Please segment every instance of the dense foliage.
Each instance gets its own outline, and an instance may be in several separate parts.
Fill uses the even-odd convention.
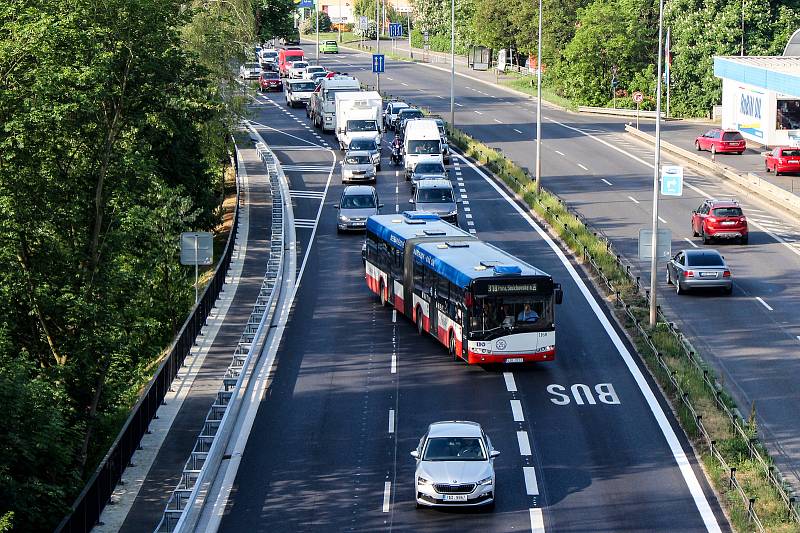
[[[255,32],[261,42],[265,42],[273,39],[289,37],[295,33],[293,13],[295,12],[295,5],[294,0],[253,0],[255,9]]]
[[[331,19],[327,13],[319,11],[315,12],[309,10],[311,15],[303,21],[300,26],[300,32],[303,34],[308,34],[316,32],[317,28],[317,22],[314,15],[316,13],[319,20],[319,32],[327,32],[331,31]]]
[[[581,105],[608,105],[612,98],[611,80],[616,70],[618,104],[630,104],[629,94],[640,89],[652,100],[655,96],[658,19],[658,2],[654,0],[543,0],[543,47],[544,82],[560,94]],[[738,55],[741,50],[743,16],[745,25],[744,50],[746,55],[780,54],[791,33],[800,27],[800,0],[749,0],[733,2],[718,0],[665,0],[665,28],[670,27],[672,44],[671,109],[674,115],[706,116],[721,97],[721,83],[713,74],[713,55]],[[538,3],[527,0],[456,0],[456,48],[463,54],[471,45],[484,45],[495,49],[512,48],[524,58],[535,52],[537,45]],[[430,31],[429,44],[433,50],[450,51],[450,0],[412,0],[415,12],[415,29]],[[415,39],[415,46],[421,46],[421,39]]]
[[[0,431],[0,525],[19,531],[52,530],[104,454],[163,350],[183,321],[193,301],[188,272],[177,261],[179,232],[216,226],[222,192],[222,166],[227,159],[225,140],[234,100],[225,96],[231,60],[251,38],[254,12],[249,0],[218,2],[167,0],[18,0],[0,3],[0,294],[4,304],[0,309],[0,403],[4,408]]]

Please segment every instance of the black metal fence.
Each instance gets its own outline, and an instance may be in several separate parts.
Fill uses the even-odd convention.
[[[238,154],[233,159],[237,177],[236,203],[231,228],[226,245],[213,277],[174,340],[167,355],[152,378],[108,452],[71,507],[70,514],[64,518],[56,529],[57,533],[78,533],[88,532],[98,523],[100,515],[120,480],[125,469],[130,465],[134,453],[139,447],[142,437],[149,432],[149,426],[184,361],[194,344],[225,282],[225,277],[229,267],[236,237],[240,202],[238,179]]]

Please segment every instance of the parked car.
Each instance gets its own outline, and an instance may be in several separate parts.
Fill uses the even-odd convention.
[[[239,74],[239,78],[246,80],[253,80],[258,79],[261,73],[261,69],[259,63],[251,62],[242,64],[240,67]]]
[[[383,205],[379,203],[377,194],[374,187],[365,185],[351,185],[346,187],[342,193],[339,203],[334,205],[337,211],[337,232],[357,230],[358,231],[365,230],[366,226],[366,221],[369,216],[378,214]]]
[[[383,114],[383,118],[384,126],[388,129],[394,129],[394,124],[401,109],[405,109],[410,107],[407,103],[398,101],[391,101],[387,103],[387,104]]]
[[[431,424],[416,449],[410,453],[417,460],[414,479],[416,507],[427,506],[483,506],[494,507],[496,497],[494,459],[501,453],[494,449],[489,438],[478,423],[466,421],[444,421]]]
[[[366,138],[354,138],[350,143],[348,148],[351,150],[368,152],[378,171],[381,171],[381,157],[380,146],[376,143],[374,139]]]
[[[338,54],[339,52],[338,47],[338,43],[334,40],[325,40],[320,45],[320,52],[324,54],[331,53]]]
[[[374,182],[376,179],[376,168],[368,151],[362,151],[351,150],[346,153],[343,159],[340,163],[343,183],[358,181],[369,181]]]
[[[325,67],[318,65],[308,65],[302,75],[302,78],[305,79],[311,80],[313,74],[318,73],[322,73],[323,75],[328,72]]]
[[[695,139],[695,147],[697,151],[708,150],[713,154],[718,153],[735,153],[740,155],[746,150],[746,143],[740,132],[736,130],[726,130],[719,128],[714,128]]]
[[[424,159],[417,163],[411,175],[411,179],[412,189],[416,189],[418,183],[424,180],[449,180],[449,176],[447,171],[441,162],[437,161],[426,161]]]
[[[286,105],[292,107],[299,105],[307,105],[316,86],[313,81],[290,79],[284,83],[284,89]]]
[[[748,244],[749,233],[747,220],[738,202],[734,200],[723,200],[709,199],[704,201],[698,209],[693,211],[691,222],[693,235],[702,237],[704,245],[709,243],[713,239],[738,239],[741,244]]]
[[[282,84],[279,73],[274,71],[263,71],[259,77],[259,91],[264,92],[274,90],[280,91],[282,88]]]
[[[397,133],[402,136],[404,135],[405,126],[408,120],[420,118],[424,118],[424,115],[421,110],[409,107],[409,108],[400,109],[393,123],[394,128]]]
[[[766,172],[774,171],[778,176],[782,173],[796,173],[800,172],[800,148],[792,147],[776,147],[771,151],[765,153],[765,168]]]
[[[455,198],[455,195],[452,184],[448,179],[426,179],[418,182],[414,190],[414,196],[410,199],[410,203],[414,204],[414,210],[428,212],[437,214],[442,219],[454,225],[458,225],[458,202]]]
[[[680,251],[667,263],[666,272],[666,278],[667,284],[675,284],[677,294],[682,294],[691,289],[704,288],[719,288],[726,294],[732,294],[733,284],[731,272],[723,257],[718,251],[711,249],[690,249]]]
[[[306,68],[308,67],[308,63],[304,61],[294,61],[288,68],[288,77],[291,79],[302,79]]]

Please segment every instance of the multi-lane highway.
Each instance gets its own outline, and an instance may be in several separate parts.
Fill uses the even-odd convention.
[[[252,111],[253,123],[280,160],[293,192],[298,233],[305,243],[297,297],[277,358],[273,378],[259,408],[222,521],[222,531],[374,531],[378,530],[561,531],[727,530],[726,522],[673,417],[640,367],[628,343],[605,312],[581,274],[542,230],[486,176],[464,159],[456,158],[451,174],[463,201],[459,218],[482,239],[495,243],[546,271],[565,287],[565,301],[557,310],[557,361],[525,367],[485,368],[455,363],[434,339],[418,336],[412,324],[379,304],[366,287],[360,256],[361,235],[336,235],[333,205],[343,189],[336,171],[331,179],[333,136],[312,129],[303,111],[285,108],[281,94],[260,96]],[[409,455],[431,421],[467,418],[481,423],[502,455],[497,460],[497,508],[490,512],[415,510],[413,500],[414,461]],[[410,186],[386,158],[376,185],[386,213],[409,208]],[[366,61],[342,54],[341,61]]]
[[[713,364],[745,413],[754,405],[761,431],[779,467],[796,487],[800,488],[800,421],[787,406],[798,404],[800,393],[794,378],[800,370],[800,326],[794,313],[800,292],[800,223],[779,209],[738,190],[714,177],[688,172],[683,197],[663,199],[660,204],[660,224],[673,232],[673,249],[703,247],[700,239],[692,236],[689,215],[706,197],[739,198],[749,221],[751,232],[749,245],[715,244],[732,268],[735,284],[733,297],[710,294],[675,295],[672,287],[663,282],[663,272],[659,272],[662,305],[701,352]],[[595,226],[611,238],[619,250],[639,268],[639,274],[647,281],[649,265],[636,262],[638,229],[650,226],[651,213],[653,149],[628,137],[622,129],[626,119],[569,113],[545,105],[543,127],[543,184],[564,198]],[[483,82],[456,76],[456,124],[471,135],[498,149],[525,168],[534,168],[535,101]],[[381,90],[449,117],[449,71],[438,67],[387,60],[386,72],[381,78]],[[364,83],[374,84],[369,55],[343,50],[338,57],[325,57],[320,61],[331,68],[358,76]]]

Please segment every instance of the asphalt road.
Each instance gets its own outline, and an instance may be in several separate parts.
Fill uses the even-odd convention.
[[[283,165],[296,197],[295,217],[311,221],[324,203],[314,237],[303,248],[309,252],[290,320],[279,351],[273,380],[260,406],[222,522],[222,531],[531,531],[694,531],[727,529],[715,499],[689,453],[685,438],[640,368],[579,275],[482,175],[462,160],[451,171],[463,201],[460,217],[463,226],[552,274],[565,287],[565,301],[557,310],[557,361],[528,367],[486,368],[455,363],[433,338],[418,336],[411,322],[380,306],[366,286],[360,258],[361,235],[336,235],[333,207],[342,189],[337,172],[324,198],[312,198],[325,191],[332,138],[308,127],[303,110],[281,110],[282,94],[272,94],[253,110],[253,119]],[[498,499],[495,511],[415,510],[413,503],[413,459],[408,455],[431,421],[467,418],[481,423],[502,455],[497,459]],[[385,212],[407,210],[410,188],[385,156],[377,187]]]
[[[713,293],[694,294],[678,297],[664,281],[664,265],[659,266],[659,294],[664,308],[717,371],[745,414],[754,406],[761,431],[778,467],[800,491],[800,421],[791,407],[800,403],[796,377],[800,371],[800,325],[795,317],[800,290],[800,222],[769,205],[713,177],[687,172],[684,196],[660,201],[661,226],[671,229],[673,237],[672,251],[703,246],[700,239],[691,236],[690,214],[706,197],[739,198],[749,222],[751,231],[749,246],[719,243],[708,246],[719,249],[733,270],[735,286],[732,298]],[[645,283],[649,283],[649,264],[637,261],[638,229],[650,227],[652,214],[653,150],[623,134],[620,118],[569,113],[543,105],[543,182],[613,240],[618,249],[634,264]],[[533,170],[535,159],[535,101],[487,84],[456,77],[455,123],[469,134],[498,149],[522,166]],[[381,77],[381,91],[424,107],[449,119],[449,70],[387,59],[386,72]],[[370,56],[343,50],[337,57],[325,56],[320,62],[336,70],[356,75],[365,83],[374,85]],[[685,130],[682,139],[692,135]]]

